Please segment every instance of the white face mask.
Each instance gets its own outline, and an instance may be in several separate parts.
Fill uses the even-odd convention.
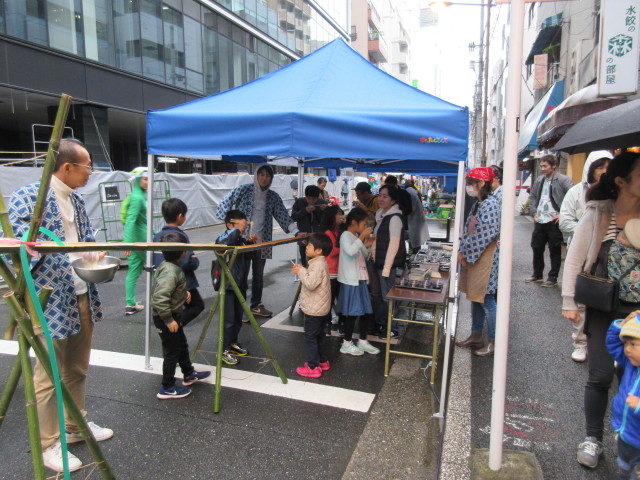
[[[478,191],[476,191],[472,185],[467,185],[466,188],[466,192],[469,196],[473,197],[477,197],[478,195]]]

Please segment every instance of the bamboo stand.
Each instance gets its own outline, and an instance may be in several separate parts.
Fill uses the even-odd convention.
[[[33,299],[26,289],[26,277],[22,271],[19,256],[19,248],[10,251],[16,276],[14,276],[2,257],[0,257],[0,273],[12,291],[4,296],[10,310],[10,317],[4,339],[14,338],[16,326],[18,331],[19,352],[0,399],[0,426],[16,389],[21,373],[23,377],[30,444],[34,470],[34,479],[45,479],[45,471],[43,462],[36,402],[29,348],[32,348],[42,366],[53,383],[53,374],[47,351],[38,335],[42,333],[34,302],[39,301],[41,305],[45,306],[52,291],[45,289],[41,290],[40,299]],[[34,241],[38,234],[45,205],[46,198],[55,164],[60,141],[72,100],[70,96],[62,94],[44,166],[37,198],[32,217],[29,234],[27,241]],[[82,414],[63,382],[62,389],[64,406],[76,424],[104,478],[109,479],[115,478],[98,445],[91,433]],[[13,231],[2,195],[0,193],[0,220],[5,238],[14,238]]]

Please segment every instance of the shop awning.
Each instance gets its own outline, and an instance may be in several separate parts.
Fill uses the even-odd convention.
[[[525,62],[526,65],[531,65],[534,61],[534,56],[542,53],[549,46],[555,43],[559,43],[561,36],[561,25],[556,26],[550,26],[542,29],[539,33]]]
[[[562,102],[564,93],[564,81],[559,81],[554,84],[545,95],[532,109],[526,119],[523,126],[520,131],[518,146],[518,152],[522,153],[526,151],[534,150],[538,147],[537,136],[537,128],[541,121],[545,119],[550,112]]]
[[[573,154],[605,149],[609,150],[640,146],[640,99],[639,99],[584,117],[571,127],[555,146],[556,150]]]
[[[597,86],[594,84],[584,88],[567,97],[557,108],[553,109],[543,121],[539,125],[537,131],[537,140],[539,145],[544,148],[552,148],[571,126],[584,117],[610,108],[626,102],[625,97],[610,97],[604,98],[598,97]]]

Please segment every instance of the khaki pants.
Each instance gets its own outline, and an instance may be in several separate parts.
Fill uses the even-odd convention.
[[[81,323],[81,330],[76,334],[64,339],[53,339],[57,362],[61,380],[67,387],[79,409],[86,415],[85,406],[86,374],[89,364],[93,327],[88,292],[77,297],[79,314]],[[38,414],[39,419],[41,446],[45,449],[57,442],[60,436],[57,409],[57,405],[54,386],[40,362],[36,360],[34,375],[34,380]],[[66,430],[70,432],[78,432],[78,428],[65,410]]]

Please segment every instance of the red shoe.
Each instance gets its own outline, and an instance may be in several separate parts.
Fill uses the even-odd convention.
[[[322,371],[320,367],[310,368],[306,362],[305,362],[304,366],[300,367],[297,367],[296,370],[297,374],[302,376],[314,378],[318,378],[322,376]]]
[[[330,369],[330,365],[329,361],[325,361],[327,362],[322,362],[318,365],[321,370],[323,371],[327,371]]]

